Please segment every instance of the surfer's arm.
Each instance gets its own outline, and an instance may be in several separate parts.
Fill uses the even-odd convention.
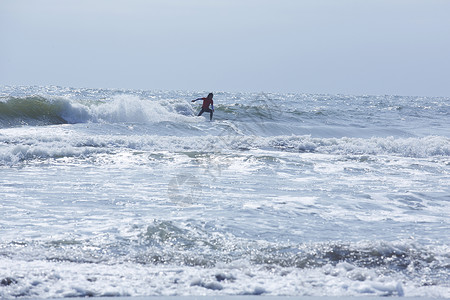
[[[202,100],[204,98],[197,98],[197,99],[190,101],[192,102],[199,101],[197,100]]]
[[[212,103],[211,106],[212,111],[214,111],[214,105]]]

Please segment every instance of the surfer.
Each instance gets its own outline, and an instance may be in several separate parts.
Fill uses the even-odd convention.
[[[198,100],[203,100],[202,108],[198,115],[199,116],[200,116],[205,112],[209,112],[210,114],[210,122],[212,119],[214,110],[213,101],[213,93],[209,93],[207,97],[205,98],[198,98],[190,102],[194,102]],[[208,107],[211,105],[211,108]]]

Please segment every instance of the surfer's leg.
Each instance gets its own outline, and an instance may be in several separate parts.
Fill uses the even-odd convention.
[[[214,111],[210,110],[210,122],[212,120],[213,116],[213,112]]]
[[[203,108],[199,113],[198,116],[201,116],[203,114],[204,110]]]

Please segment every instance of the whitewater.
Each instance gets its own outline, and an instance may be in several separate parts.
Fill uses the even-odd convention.
[[[210,123],[208,114],[197,117],[201,104],[189,102],[210,92],[87,89],[56,87],[0,86],[0,299],[107,296],[206,296],[215,295],[312,296],[371,296],[450,297],[450,97],[369,96],[214,92],[214,119]]]

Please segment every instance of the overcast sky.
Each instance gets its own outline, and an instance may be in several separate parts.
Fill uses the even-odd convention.
[[[259,0],[30,0],[0,0],[0,85],[59,85],[69,87],[115,88],[158,90],[286,92],[332,94],[377,94],[450,96],[450,1],[446,0]]]

